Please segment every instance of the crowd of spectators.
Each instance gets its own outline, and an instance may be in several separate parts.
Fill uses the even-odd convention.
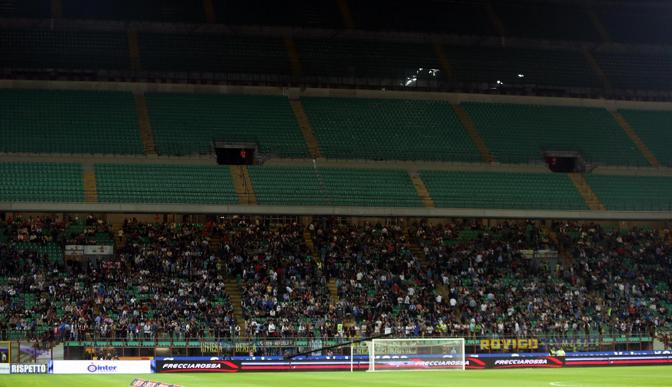
[[[0,223],[0,330],[21,331],[29,336],[47,335],[55,339],[78,340],[97,338],[140,340],[241,335],[251,337],[313,337],[395,335],[400,336],[500,336],[654,335],[672,327],[672,295],[668,286],[672,271],[672,237],[669,230],[609,230],[594,224],[521,222],[486,224],[479,222],[354,223],[335,218],[316,218],[308,226],[295,222],[271,225],[261,218],[228,217],[213,218],[202,224],[147,222],[128,219],[114,229],[101,219],[92,216],[62,220],[46,217],[8,219]],[[115,244],[113,256],[76,263],[53,259],[21,243],[90,244],[104,240]],[[240,293],[240,305],[232,305],[226,290],[227,281],[236,283]],[[330,294],[329,286],[335,284],[336,294]]]

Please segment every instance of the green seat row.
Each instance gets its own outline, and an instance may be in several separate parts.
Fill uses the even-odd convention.
[[[592,174],[587,176],[587,180],[593,190],[608,210],[667,211],[672,210],[672,178],[663,176],[614,176],[596,175]]]
[[[82,167],[78,164],[36,163],[0,163],[0,201],[29,201],[52,202],[79,202],[83,201]]]
[[[666,166],[672,166],[672,152],[669,151],[672,149],[672,112],[668,111],[621,110],[620,112],[626,120],[636,132],[641,139],[653,153],[660,163]]]
[[[99,202],[126,203],[172,203],[205,204],[231,204],[239,202],[232,181],[229,168],[215,166],[136,165],[98,164],[95,166],[98,195]]]
[[[442,208],[480,208],[503,209],[544,209],[567,210],[587,210],[585,203],[567,175],[547,173],[517,173],[471,172],[421,171],[421,176],[436,206]]]
[[[545,150],[568,151],[579,151],[588,162],[613,165],[648,165],[647,161],[608,111],[601,108],[507,104],[479,103],[463,103],[475,123],[481,135],[496,159],[503,162],[524,163],[541,160]]]
[[[301,99],[305,110],[309,118],[322,152],[329,158],[341,158],[398,160],[480,161],[480,155],[449,103],[440,101],[346,98],[329,98],[313,97]]]
[[[176,155],[211,154],[213,141],[238,142],[253,142],[258,144],[261,152],[286,157],[308,157],[307,147],[304,140],[287,98],[280,96],[203,95],[187,94],[149,93],[146,96],[157,151],[161,154]]]
[[[409,176],[407,172],[399,170],[378,170],[335,168],[322,168],[316,169],[305,167],[253,167],[249,169],[257,199],[258,204],[295,205],[314,205],[393,207],[417,207],[422,205]]]
[[[48,90],[7,90],[0,90],[0,152],[13,153],[66,153],[143,154],[143,149],[133,97],[131,93]]]

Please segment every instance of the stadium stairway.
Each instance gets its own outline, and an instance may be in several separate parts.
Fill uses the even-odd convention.
[[[230,172],[236,193],[237,193],[239,199],[239,203],[245,205],[256,205],[257,201],[251,178],[247,166],[240,166],[230,165]]]
[[[306,244],[313,258],[317,263],[321,268],[322,266],[322,261],[320,256],[319,253],[316,248],[311,234],[309,230],[304,230],[303,236]]]
[[[241,330],[246,329],[245,320],[243,316],[241,301],[242,297],[241,296],[240,287],[237,281],[234,279],[227,278],[225,282],[225,290],[230,300],[233,310],[234,316],[236,320],[237,325],[241,326]]]
[[[501,38],[503,39],[507,36],[507,32],[503,22],[501,18],[497,14],[495,10],[491,1],[489,1],[484,3],[485,10],[488,17],[494,29]]]
[[[52,18],[56,19],[64,17],[63,16],[63,0],[51,0],[50,4],[51,6],[51,14]]]
[[[434,51],[438,59],[445,79],[449,81],[453,80],[454,76],[454,72],[452,67],[449,61],[445,51],[441,43],[437,41],[433,44]]]
[[[582,174],[574,173],[568,173],[570,179],[578,191],[581,195],[586,204],[591,210],[596,211],[606,211],[607,209],[596,194],[592,189]]]
[[[290,99],[290,103],[291,107],[309,150],[310,155],[314,159],[321,158],[322,156],[318,142],[315,136],[315,134],[308,117],[304,109],[302,102],[298,99]]]
[[[82,167],[82,173],[84,193],[84,198],[85,202],[90,203],[98,203],[97,182],[95,168],[94,164],[83,164]]]
[[[431,264],[428,260],[424,251],[421,247],[411,242],[411,238],[407,228],[404,232],[405,237],[408,242],[408,247],[411,252],[417,259],[424,271],[426,272],[431,265]],[[436,292],[441,295],[444,300],[448,300],[450,293],[448,288],[440,281],[434,281],[436,288]]]
[[[205,17],[208,24],[215,24],[216,22],[216,14],[215,12],[213,0],[203,0],[203,5]]]
[[[127,33],[130,63],[130,68],[135,71],[140,71],[141,69],[140,50],[139,45],[138,34],[137,30],[129,29]]]
[[[293,77],[298,78],[302,75],[302,68],[296,44],[294,40],[291,36],[286,36],[282,39],[287,50],[289,62],[291,70]]]
[[[337,283],[335,278],[331,278],[328,282],[327,286],[330,296],[330,301],[332,305],[333,305],[337,304],[339,300],[338,293],[338,288]]]
[[[616,111],[610,111],[616,121],[623,129],[627,135],[633,142],[646,159],[652,166],[658,168],[662,166],[659,161],[653,153],[643,141],[635,131],[630,124],[620,112]]]
[[[451,106],[474,143],[482,157],[483,161],[490,163],[495,161],[493,154],[490,151],[478,130],[475,123],[464,108],[460,105],[454,104]]]
[[[558,251],[559,256],[562,258],[562,266],[566,268],[570,268],[573,262],[573,257],[565,247],[560,241],[558,237],[556,232],[551,228],[544,225],[543,228],[544,233],[547,235],[552,244],[556,246]]]
[[[424,207],[431,208],[436,208],[435,204],[426,186],[422,180],[418,172],[416,171],[409,171],[409,175],[416,190],[418,195],[423,203]]]
[[[140,92],[134,94],[135,105],[137,113],[141,139],[145,155],[157,155],[153,132],[150,119],[146,100],[144,94]]]
[[[589,64],[595,75],[601,82],[604,88],[608,91],[612,89],[610,81],[590,50],[587,48],[583,48],[583,54],[585,58],[587,63]]]

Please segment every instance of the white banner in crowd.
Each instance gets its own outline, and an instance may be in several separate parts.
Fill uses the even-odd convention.
[[[75,259],[83,257],[109,257],[113,256],[113,245],[65,245],[65,257]]]
[[[151,361],[147,360],[138,360],[126,361],[122,360],[110,361],[97,361],[75,360],[54,360],[51,364],[51,372],[55,374],[151,374]]]

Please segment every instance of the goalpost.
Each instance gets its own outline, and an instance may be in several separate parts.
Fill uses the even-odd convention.
[[[408,370],[417,371],[440,370],[465,370],[465,338],[426,338],[410,339],[404,338],[402,339],[374,339],[368,342],[368,371],[374,372],[383,371],[404,371]]]

